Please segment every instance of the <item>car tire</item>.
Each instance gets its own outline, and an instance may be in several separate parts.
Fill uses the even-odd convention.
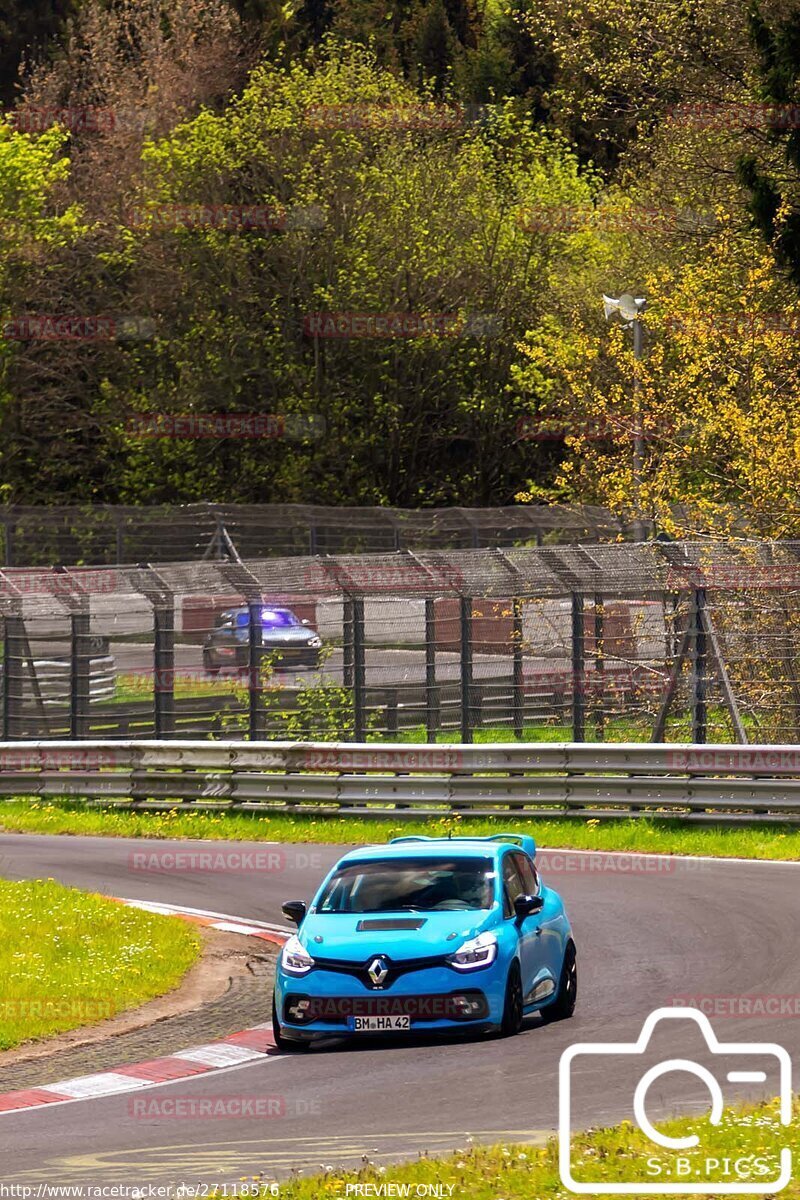
[[[570,1018],[574,1013],[577,997],[577,962],[576,949],[574,943],[570,941],[566,948],[557,994],[553,1001],[541,1010],[541,1016],[545,1024]]]
[[[293,1040],[282,1035],[280,1024],[278,1019],[274,996],[273,994],[272,1005],[272,1027],[274,1040],[276,1048],[283,1053],[289,1053],[308,1050],[309,1042]]]
[[[508,1037],[516,1035],[520,1031],[523,1020],[523,993],[520,967],[516,958],[510,967],[506,983],[504,1007],[500,1031],[500,1037]]]
[[[206,674],[213,676],[218,676],[220,671],[219,665],[214,665],[210,652],[203,650],[203,668]]]

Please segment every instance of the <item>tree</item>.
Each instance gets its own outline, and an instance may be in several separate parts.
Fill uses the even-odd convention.
[[[762,234],[782,268],[786,270],[796,289],[800,292],[800,106],[800,9],[795,9],[769,23],[758,0],[754,0],[749,12],[750,32],[758,58],[759,95],[762,110],[759,116],[765,139],[758,152],[742,153],[738,166],[739,178],[749,194],[748,209],[754,225]]]
[[[116,477],[124,497],[188,498],[352,500],[406,504],[488,501],[506,497],[533,447],[514,441],[515,400],[508,388],[514,341],[546,306],[553,238],[521,228],[519,208],[546,200],[567,205],[586,203],[591,187],[562,143],[534,133],[508,109],[499,110],[491,128],[469,125],[459,109],[431,103],[377,64],[367,50],[333,47],[316,69],[259,67],[243,95],[218,118],[206,113],[146,149],[148,171],[141,204],[261,204],[288,217],[281,230],[233,234],[215,229],[143,230],[137,242],[137,294],[159,296],[160,338],[142,351],[142,379],[118,381],[116,399],[123,411],[287,413],[324,422],[325,436],[318,440],[191,442],[122,438],[123,468]],[[354,317],[398,313],[435,321],[418,335],[326,337],[312,318],[333,312]]]
[[[735,530],[745,520],[750,531],[776,536],[796,536],[800,517],[800,487],[798,480],[800,409],[800,305],[777,275],[770,257],[759,253],[755,236],[740,233],[731,220],[725,220],[694,263],[658,264],[640,280],[648,302],[647,321],[649,349],[642,363],[634,364],[629,334],[618,325],[602,328],[599,315],[593,328],[556,329],[531,335],[523,344],[517,383],[554,397],[549,410],[562,417],[570,432],[551,486],[553,496],[603,504],[631,515],[639,503],[643,514],[671,533]],[[632,441],[635,416],[633,382],[636,375],[645,439],[645,461],[638,482],[634,475]]]

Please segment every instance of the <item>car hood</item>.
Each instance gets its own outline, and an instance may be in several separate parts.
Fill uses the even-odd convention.
[[[395,959],[431,957],[455,952],[468,939],[494,924],[492,911],[476,910],[472,911],[424,912],[383,912],[376,914],[328,914],[310,913],[305,919],[299,932],[300,941],[312,956],[361,963],[371,955],[382,954]]]
[[[262,646],[307,645],[312,638],[318,636],[313,628],[305,626],[292,626],[288,627],[263,627],[261,641]],[[245,643],[249,640],[248,628],[236,631],[237,640]]]

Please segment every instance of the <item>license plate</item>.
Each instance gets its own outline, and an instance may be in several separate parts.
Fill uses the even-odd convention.
[[[409,1030],[411,1026],[411,1018],[407,1015],[396,1015],[394,1016],[352,1016],[348,1018],[348,1028],[354,1032],[390,1032],[402,1030]]]

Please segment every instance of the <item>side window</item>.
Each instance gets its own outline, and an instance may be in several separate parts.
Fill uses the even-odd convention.
[[[532,895],[538,895],[540,887],[538,874],[533,864],[526,854],[518,853],[511,855],[514,859],[522,881],[525,894]]]
[[[525,893],[525,888],[515,860],[516,856],[511,852],[504,856],[502,869],[503,877],[504,913],[506,917],[514,916],[514,902],[518,896]]]

